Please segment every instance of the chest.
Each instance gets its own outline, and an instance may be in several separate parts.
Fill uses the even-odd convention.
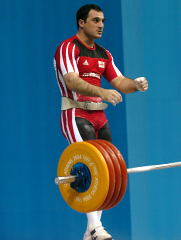
[[[107,59],[101,58],[94,58],[86,56],[79,56],[77,59],[77,64],[79,72],[80,73],[84,73],[95,72],[101,75],[103,74],[106,68],[107,64]]]

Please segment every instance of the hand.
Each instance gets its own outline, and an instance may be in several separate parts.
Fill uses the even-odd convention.
[[[100,96],[103,100],[104,101],[106,101],[112,103],[114,106],[120,102],[122,102],[122,96],[118,91],[110,89],[102,89]]]
[[[140,91],[146,91],[148,88],[148,82],[146,78],[144,77],[139,77],[135,79],[134,80],[136,89]]]

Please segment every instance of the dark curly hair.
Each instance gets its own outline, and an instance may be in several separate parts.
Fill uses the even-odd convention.
[[[76,14],[77,29],[78,27],[79,29],[79,20],[81,19],[85,21],[86,21],[87,18],[90,11],[91,9],[92,11],[92,9],[97,11],[98,12],[103,12],[101,8],[97,5],[93,4],[87,4],[79,8]]]

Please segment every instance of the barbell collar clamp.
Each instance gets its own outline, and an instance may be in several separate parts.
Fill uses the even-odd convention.
[[[75,182],[76,178],[76,176],[67,176],[61,177],[59,176],[55,178],[55,183],[56,185],[70,183]]]

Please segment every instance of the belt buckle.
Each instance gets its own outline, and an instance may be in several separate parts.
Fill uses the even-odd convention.
[[[85,101],[84,104],[84,108],[85,110],[89,110],[89,105],[92,103],[89,101]]]

